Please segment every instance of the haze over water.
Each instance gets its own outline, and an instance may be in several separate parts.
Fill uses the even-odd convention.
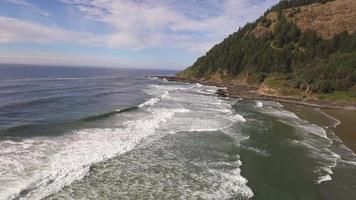
[[[356,199],[356,157],[330,129],[338,123],[319,111],[311,108],[297,114],[290,112],[299,108],[284,106],[276,102],[221,98],[215,94],[217,87],[194,84],[169,82],[151,77],[155,75],[171,75],[173,71],[162,71],[58,67],[14,66],[0,66],[0,199],[269,199]],[[308,118],[298,117],[308,112]]]

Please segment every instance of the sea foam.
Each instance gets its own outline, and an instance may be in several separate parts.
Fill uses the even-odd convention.
[[[294,113],[283,109],[279,106],[275,106],[267,107],[267,106],[260,109],[260,112],[264,113],[277,118],[280,121],[291,126],[295,127],[298,135],[300,139],[292,141],[293,144],[302,145],[306,147],[309,151],[309,156],[318,161],[318,165],[314,171],[320,176],[316,182],[317,184],[327,181],[332,180],[332,176],[333,172],[332,169],[336,167],[339,162],[346,163],[353,162],[356,158],[355,156],[347,152],[351,151],[346,146],[346,151],[342,142],[330,129],[326,129],[301,119]],[[341,156],[346,152],[350,156]]]
[[[257,101],[256,104],[257,109],[258,108],[263,107],[263,103],[261,101]]]
[[[163,99],[168,98],[169,94],[169,93],[170,92],[166,91],[160,96],[162,97],[156,97],[152,98],[145,102],[139,105],[140,108],[148,106],[152,106],[158,102]]]
[[[6,186],[0,189],[0,196],[9,199],[15,198],[24,199],[41,199],[60,190],[74,181],[81,179],[89,173],[92,165],[129,151],[139,144],[143,139],[163,131],[169,133],[204,131],[221,131],[227,134],[230,127],[238,122],[245,122],[244,116],[233,112],[231,104],[213,95],[201,95],[200,90],[214,90],[218,88],[211,86],[205,86],[197,87],[193,85],[180,85],[162,85],[150,86],[146,92],[154,97],[143,103],[134,112],[120,113],[126,121],[121,122],[120,128],[96,128],[76,130],[59,137],[37,137],[16,141],[0,141],[0,181],[7,180]],[[222,177],[221,189],[214,193],[203,195],[211,199],[220,195],[227,196],[233,193],[240,193],[244,196],[250,197],[254,194],[246,184],[248,180],[241,176],[239,167],[233,171],[227,172],[213,171]],[[224,193],[229,190],[229,194]],[[12,148],[8,148],[9,144]]]
[[[14,178],[14,181],[7,183],[8,187],[5,187],[0,190],[0,195],[6,199],[19,197],[21,199],[41,199],[59,190],[73,181],[80,179],[89,173],[90,166],[94,163],[100,162],[122,153],[129,151],[135,146],[144,138],[154,134],[161,124],[172,118],[177,113],[182,113],[189,112],[189,110],[180,108],[181,109],[158,109],[152,110],[143,117],[136,120],[125,122],[125,128],[99,128],[79,130],[64,136],[51,139],[43,137],[34,138],[34,139],[16,142],[12,141],[0,142],[1,149],[10,143],[17,148],[9,149],[7,157],[12,156],[10,161],[1,159],[1,166],[3,174],[0,175],[0,180]],[[29,165],[39,169],[38,171],[28,171]],[[25,149],[32,149],[30,152]],[[13,166],[16,166],[15,171]]]

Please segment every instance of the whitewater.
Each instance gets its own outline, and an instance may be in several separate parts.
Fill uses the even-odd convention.
[[[305,119],[288,107],[277,102],[223,98],[216,95],[218,87],[196,84],[169,82],[148,76],[133,76],[114,76],[86,77],[82,75],[75,77],[15,79],[11,80],[1,80],[0,93],[9,95],[1,98],[0,119],[7,123],[1,124],[0,135],[0,200],[17,199],[218,199],[284,199],[298,195],[311,199],[322,199],[326,196],[344,194],[349,200],[356,195],[349,188],[355,185],[350,178],[356,176],[356,155],[333,133],[333,128],[341,123],[320,110],[311,111],[318,116],[314,121]],[[347,184],[343,183],[345,179],[352,181]]]
[[[242,116],[234,112],[229,101],[220,99],[212,92],[206,95],[206,91],[214,91],[218,88],[213,87],[196,85],[171,85],[151,85],[144,91],[153,97],[138,105],[138,110],[131,112],[121,113],[117,118],[116,127],[75,130],[62,136],[56,137],[35,137],[18,141],[4,140],[0,142],[1,160],[0,158],[1,173],[0,182],[4,183],[0,190],[1,199],[41,199],[57,192],[65,186],[88,175],[91,165],[119,155],[131,150],[143,139],[157,133],[159,129],[167,129],[167,133],[174,134],[185,131],[191,132],[202,131],[214,131],[227,129],[235,123],[242,123],[246,121]],[[235,161],[238,163],[226,175],[224,190],[232,192],[241,192],[247,197],[253,197],[251,189],[246,186],[247,180],[241,176],[239,171],[240,161]],[[213,193],[203,195],[214,197],[219,190]],[[223,197],[227,198],[233,194],[226,193]],[[242,188],[236,189],[232,187],[237,184]],[[199,196],[204,194],[195,194]]]

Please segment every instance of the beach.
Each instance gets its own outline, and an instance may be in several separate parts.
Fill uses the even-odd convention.
[[[261,90],[261,86],[254,85],[240,84],[234,84],[227,82],[227,83],[202,79],[184,78],[173,76],[157,76],[158,78],[165,79],[169,81],[181,82],[188,83],[197,83],[205,85],[216,86],[221,88],[217,92],[218,95],[226,97],[252,99],[268,100],[281,102],[288,103],[293,103],[298,105],[302,105],[311,107],[322,108],[330,108],[347,110],[356,111],[356,104],[352,103],[345,103],[335,102],[313,98],[306,98],[291,96],[277,95]]]

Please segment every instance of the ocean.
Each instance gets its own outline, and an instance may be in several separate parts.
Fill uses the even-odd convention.
[[[153,77],[157,75],[173,75],[175,71],[41,66],[0,65],[0,199],[52,199],[240,199],[287,200],[330,199],[347,200],[356,199],[356,156],[335,134],[332,129],[340,122],[319,109],[283,104],[277,102],[226,98],[219,97],[215,94],[217,87],[197,84],[170,82]]]

